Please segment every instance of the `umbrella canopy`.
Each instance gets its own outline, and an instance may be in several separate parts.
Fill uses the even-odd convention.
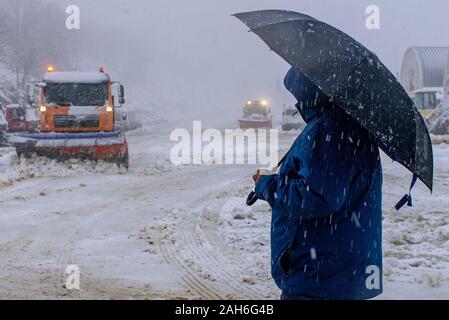
[[[295,12],[278,10],[264,10],[252,12],[235,14],[235,16],[243,22],[269,46],[292,66],[296,67],[334,102],[368,130],[373,139],[384,152],[394,160],[402,164],[421,180],[431,191],[433,186],[433,156],[431,140],[425,123],[413,102],[395,77],[373,53],[351,37],[336,28],[309,16]]]

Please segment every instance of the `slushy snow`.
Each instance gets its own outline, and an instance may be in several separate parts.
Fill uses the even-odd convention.
[[[12,148],[0,148],[0,226],[0,257],[4,263],[0,272],[0,296],[4,298],[32,298],[207,299],[278,299],[280,294],[270,276],[270,231],[271,213],[268,205],[260,201],[250,208],[245,205],[245,197],[253,187],[251,176],[258,166],[194,165],[174,166],[169,159],[171,144],[168,139],[170,130],[165,122],[131,133],[128,137],[131,159],[130,170],[120,169],[114,164],[78,160],[59,162],[44,158],[18,159]],[[419,182],[413,191],[414,207],[395,212],[393,206],[407,191],[412,176],[408,171],[384,156],[383,213],[384,293],[379,299],[444,299],[449,297],[449,146],[442,141],[434,147],[435,163],[435,187],[433,195]],[[79,265],[81,272],[81,290],[75,292],[64,289],[65,269],[70,264]],[[280,134],[280,155],[284,154],[297,136],[297,131]],[[189,127],[189,122],[171,124],[171,127]]]

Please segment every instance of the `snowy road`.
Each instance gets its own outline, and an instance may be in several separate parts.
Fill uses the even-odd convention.
[[[179,126],[179,123],[162,123],[129,135],[132,167],[128,173],[108,164],[55,163],[38,159],[29,162],[16,160],[11,150],[2,150],[0,156],[0,298],[54,298],[175,299],[179,298],[234,299],[278,298],[279,293],[269,277],[269,232],[270,215],[268,205],[259,202],[252,208],[245,207],[243,198],[251,188],[250,174],[255,166],[174,166],[168,160],[171,145],[168,138],[171,127]],[[435,193],[431,196],[421,183],[414,190],[415,207],[395,213],[391,208],[407,189],[411,176],[403,169],[384,158],[384,244],[385,294],[380,298],[449,298],[449,145],[435,145]],[[65,268],[72,263],[80,267],[80,291],[65,290]],[[296,135],[284,132],[281,137],[281,152],[285,151]],[[192,124],[184,121],[181,126],[189,128]]]

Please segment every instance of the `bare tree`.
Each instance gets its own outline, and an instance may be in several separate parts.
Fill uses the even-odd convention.
[[[7,51],[6,58],[8,65],[15,74],[17,89],[23,89],[30,76],[38,76],[44,69],[44,65],[61,61],[68,58],[66,50],[64,35],[65,28],[63,23],[64,11],[53,3],[47,2],[28,0],[2,0],[4,9],[2,11],[7,13],[7,21],[6,26],[7,30],[5,34]]]
[[[5,57],[4,56],[4,55],[6,51],[6,45],[8,26],[8,22],[7,15],[3,9],[2,5],[0,3],[0,61],[3,61]]]

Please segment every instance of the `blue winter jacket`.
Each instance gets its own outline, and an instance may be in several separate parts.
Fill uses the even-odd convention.
[[[312,83],[296,69],[292,67],[285,79],[285,86],[298,100],[297,108],[308,125],[296,140],[276,175],[262,176],[256,185],[256,194],[259,199],[267,200],[272,209],[271,247],[272,251],[272,275],[277,285],[286,295],[305,296],[320,299],[365,299],[374,297],[382,293],[382,261],[381,196],[382,172],[378,148],[369,138],[367,131],[363,129],[341,109],[336,106]]]

